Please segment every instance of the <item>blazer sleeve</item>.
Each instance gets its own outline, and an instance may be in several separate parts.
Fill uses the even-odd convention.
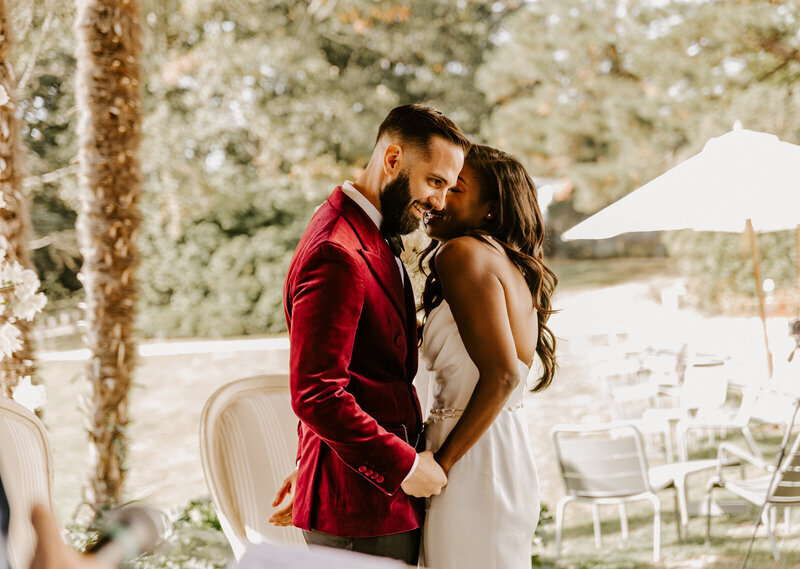
[[[291,317],[290,344],[290,379],[292,406],[299,419],[328,445],[344,463],[389,495],[395,493],[415,463],[416,450],[397,436],[387,431],[359,406],[352,394],[345,390],[351,378],[348,371],[365,294],[364,287],[363,266],[345,249],[333,243],[325,243],[310,253],[301,266],[287,294]]]

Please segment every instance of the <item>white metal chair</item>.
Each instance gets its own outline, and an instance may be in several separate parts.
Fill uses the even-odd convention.
[[[550,430],[566,494],[558,503],[556,515],[556,556],[560,555],[565,506],[572,501],[588,503],[593,507],[595,545],[599,548],[602,542],[600,530],[599,505],[610,504],[619,506],[623,540],[628,538],[627,518],[624,507],[628,501],[649,500],[654,506],[654,542],[653,559],[658,562],[660,555],[660,502],[656,495],[658,491],[669,488],[674,489],[677,535],[681,539],[681,527],[685,528],[688,523],[686,480],[689,474],[714,467],[716,460],[687,461],[648,467],[642,435],[637,427],[628,423],[611,423],[599,425],[557,425]]]
[[[53,510],[52,491],[54,475],[52,455],[45,427],[35,415],[26,408],[10,399],[0,397],[0,471],[10,507],[10,524],[8,540],[8,556],[11,567],[22,568],[28,567],[33,556],[36,540],[30,517],[33,504],[38,502]]]
[[[654,509],[654,537],[653,556],[654,562],[660,560],[660,502],[655,492],[672,486],[673,480],[667,477],[655,478],[648,469],[641,432],[635,426],[622,424],[608,424],[591,426],[571,425],[557,425],[550,430],[566,494],[558,503],[556,514],[556,558],[560,555],[565,506],[572,501],[586,502],[593,506],[595,544],[599,548],[601,544],[599,505],[606,504],[620,505],[620,514],[626,502],[642,500],[650,501]],[[620,515],[623,539],[627,538],[627,518]]]
[[[668,351],[653,351],[644,355],[642,359],[642,371],[647,378],[647,382],[666,387],[674,387],[679,385],[683,371],[680,367],[680,353]]]
[[[297,440],[297,421],[290,404],[289,381],[287,375],[268,375],[237,380],[221,387],[207,400],[202,413],[200,431],[201,458],[207,484],[224,532],[231,544],[235,557],[240,559],[249,543],[265,540],[301,547],[306,547],[300,529],[273,526],[267,521],[273,510],[271,505],[274,495],[287,474],[295,467]]]
[[[743,389],[741,404],[735,412],[729,415],[721,413],[708,416],[683,417],[676,424],[676,434],[681,456],[686,456],[689,436],[692,431],[739,431],[742,435],[751,454],[760,460],[764,460],[761,451],[756,443],[749,426],[751,421],[761,423],[778,424],[787,424],[792,414],[794,401],[797,397],[778,391],[773,390],[764,385],[755,387]]]
[[[722,487],[757,506],[762,507],[762,519],[768,534],[774,559],[779,561],[779,553],[775,536],[777,508],[784,508],[786,516],[786,531],[790,532],[790,508],[800,506],[800,434],[798,434],[779,465],[775,466],[730,443],[722,443],[719,449],[717,474],[709,481],[707,489],[707,530],[706,541],[710,542],[711,522],[710,509],[713,489]],[[762,469],[766,474],[757,478],[743,479],[731,479],[723,474],[723,468],[730,454],[744,462]]]
[[[701,365],[694,364],[686,367],[683,382],[678,391],[680,404],[676,407],[648,409],[644,412],[638,427],[646,432],[663,432],[665,437],[668,460],[672,460],[672,448],[671,441],[673,425],[677,425],[682,420],[694,420],[708,422],[724,422],[728,415],[722,408],[727,398],[728,378],[725,364]],[[678,459],[684,461],[688,460],[688,450],[685,436],[678,436]]]
[[[641,365],[638,359],[631,357],[621,357],[617,359],[592,363],[592,375],[594,383],[601,385],[609,400],[612,420],[627,420],[640,416],[643,409],[652,407],[658,395],[658,386],[654,383],[642,381],[643,375]]]

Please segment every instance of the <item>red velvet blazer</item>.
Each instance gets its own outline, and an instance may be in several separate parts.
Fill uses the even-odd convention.
[[[337,188],[314,215],[294,254],[284,287],[285,312],[290,336],[290,382],[293,408],[299,419],[298,476],[292,517],[295,527],[348,537],[370,537],[408,531],[420,527],[424,513],[424,501],[407,496],[399,487],[415,461],[415,442],[421,430],[421,412],[412,381],[417,369],[416,319],[413,295],[406,273],[404,288],[395,258],[376,225],[357,204]]]

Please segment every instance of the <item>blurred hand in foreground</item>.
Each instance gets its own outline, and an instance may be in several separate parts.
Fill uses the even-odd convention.
[[[52,513],[43,504],[35,504],[32,509],[31,518],[37,538],[37,543],[30,569],[115,569],[110,565],[103,562],[96,556],[81,554],[63,542],[57,522]]]

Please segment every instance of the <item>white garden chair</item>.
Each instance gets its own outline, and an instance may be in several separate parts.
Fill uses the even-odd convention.
[[[637,425],[644,433],[659,432],[664,434],[668,460],[672,460],[672,427],[682,421],[694,420],[708,422],[725,422],[729,414],[723,408],[727,398],[728,380],[728,369],[724,364],[702,365],[688,365],[684,373],[683,381],[678,390],[679,402],[678,407],[653,408],[645,411]],[[688,460],[688,449],[683,436],[678,438],[678,459],[684,461]],[[713,428],[709,433],[714,434]]]
[[[707,526],[706,543],[710,542],[711,524],[710,510],[713,490],[717,488],[723,488],[761,508],[762,520],[767,530],[774,559],[778,561],[780,557],[775,536],[777,508],[784,508],[787,535],[790,531],[790,508],[800,506],[800,432],[778,465],[774,465],[731,443],[722,443],[719,448],[717,473],[707,484]],[[765,474],[756,478],[748,478],[734,479],[724,474],[723,466],[730,461],[730,455],[762,470]],[[791,423],[786,429],[792,429]]]
[[[14,568],[27,568],[30,564],[34,552],[36,541],[35,533],[30,520],[33,503],[40,503],[53,510],[52,491],[54,475],[52,455],[45,427],[37,417],[25,407],[10,399],[0,397],[0,473],[10,506],[10,524],[8,540],[8,554],[10,566]]]
[[[271,504],[277,490],[287,474],[295,468],[297,441],[297,419],[291,408],[288,375],[266,375],[238,380],[220,387],[209,399],[202,412],[200,431],[200,449],[205,478],[223,530],[230,543],[236,558],[240,559],[249,543],[268,541],[305,548],[301,530],[291,527],[274,527],[267,521],[273,511]]]
[[[787,424],[791,417],[796,397],[783,392],[774,390],[764,386],[747,388],[743,390],[741,403],[738,409],[728,415],[722,413],[706,416],[683,417],[677,422],[676,431],[680,455],[684,457],[688,454],[688,446],[689,434],[693,431],[736,431],[740,432],[746,443],[751,454],[759,460],[764,460],[761,451],[757,445],[750,429],[750,422],[774,424],[775,425]]]
[[[660,559],[660,502],[655,492],[670,488],[675,491],[676,522],[679,540],[681,536],[681,528],[688,524],[686,480],[689,474],[716,466],[716,460],[692,461],[673,463],[648,468],[641,431],[632,424],[612,423],[599,425],[557,425],[550,430],[566,494],[558,503],[556,514],[556,557],[560,554],[565,507],[569,502],[577,501],[592,505],[593,513],[595,545],[600,548],[602,544],[599,514],[599,505],[619,505],[622,536],[627,540],[628,534],[625,504],[632,501],[649,500],[654,507],[654,536],[653,557],[656,562]]]

